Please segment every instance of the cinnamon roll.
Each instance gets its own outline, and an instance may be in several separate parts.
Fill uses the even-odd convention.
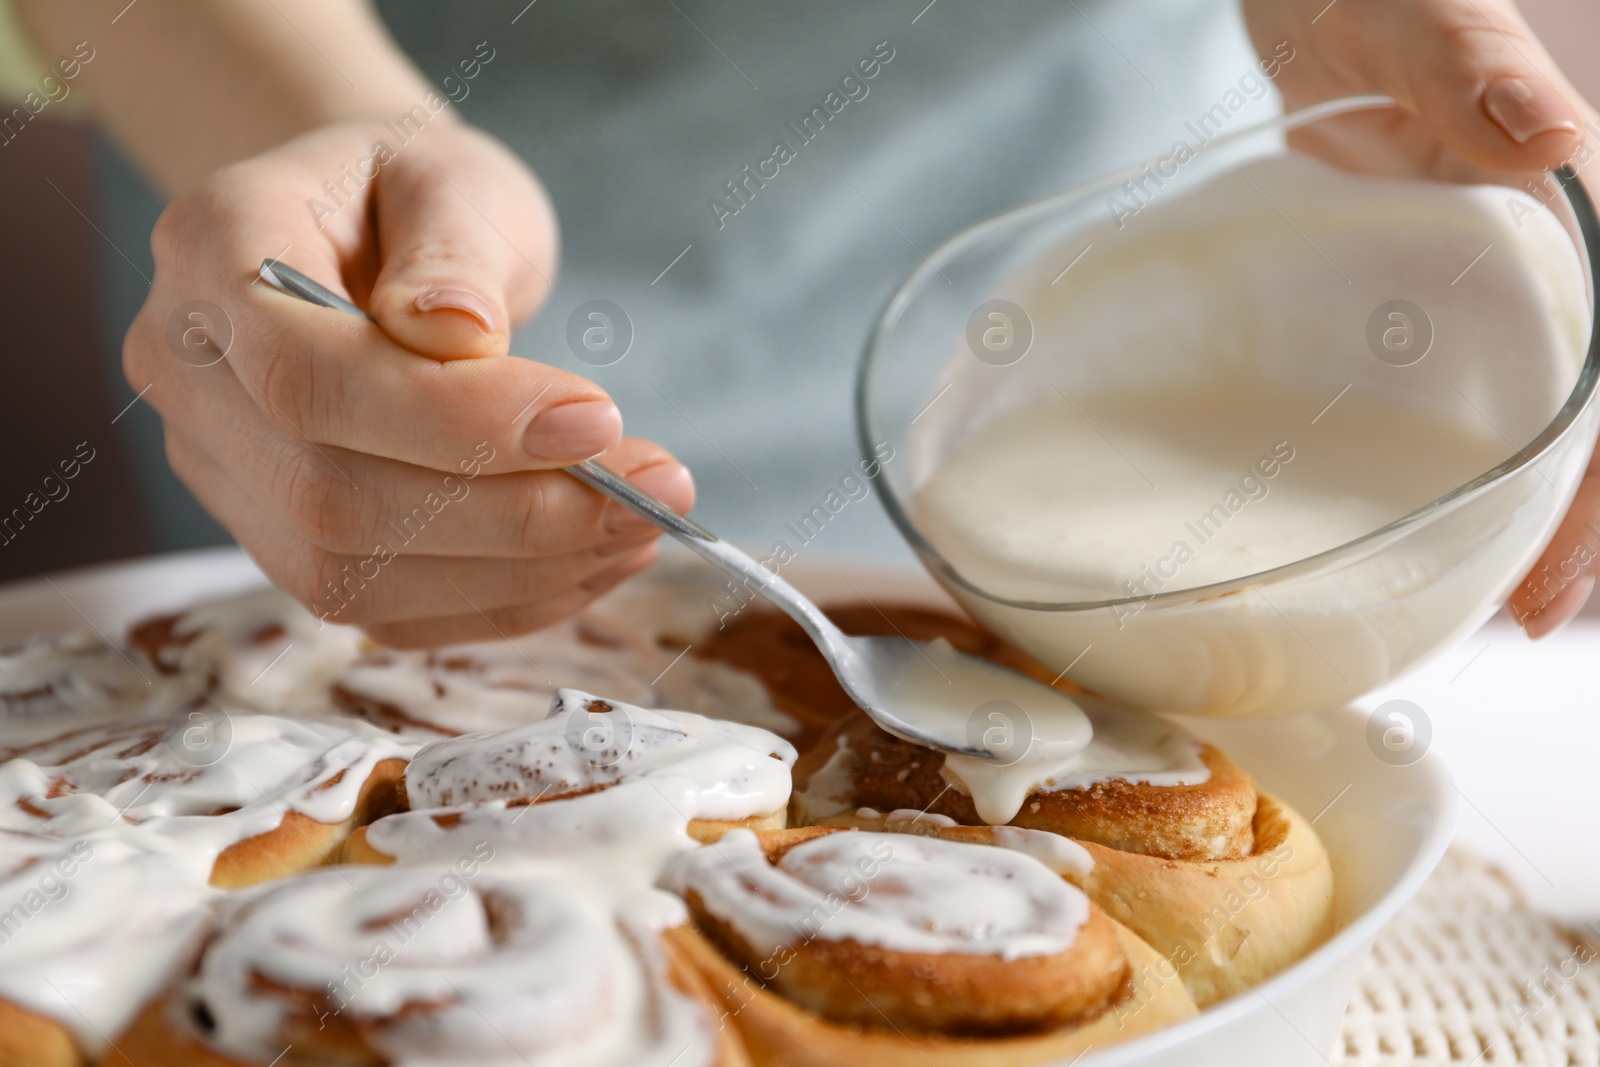
[[[512,728],[540,718],[560,687],[601,693],[634,706],[676,708],[789,733],[796,724],[772,706],[759,680],[730,666],[683,657],[684,647],[663,646],[648,632],[610,615],[591,611],[536,633],[505,640],[428,651],[368,650],[332,679],[332,694],[340,708],[391,730],[448,736]]]
[[[514,729],[438,741],[420,749],[404,772],[404,795],[410,811],[383,819],[353,836],[345,854],[356,862],[421,861],[440,851],[455,852],[454,838],[488,835],[505,854],[527,854],[547,833],[565,841],[592,832],[611,838],[628,825],[631,812],[660,831],[653,836],[667,852],[694,840],[710,840],[735,827],[782,827],[789,798],[794,748],[781,738],[757,728],[678,711],[646,709],[568,689],[559,690],[546,719]],[[538,817],[526,819],[529,805],[542,809]]]
[[[223,1065],[372,1064],[409,1065],[470,1063],[498,1067],[561,1062],[606,1067],[738,1067],[748,1062],[730,1033],[719,1031],[697,974],[679,961],[667,934],[686,920],[681,902],[657,890],[617,897],[598,886],[569,881],[501,879],[479,869],[469,872],[351,867],[323,870],[265,887],[229,900],[183,977],[118,1040],[107,1067],[219,1067]]]
[[[1168,958],[1201,1007],[1243,990],[1300,958],[1327,937],[1333,921],[1332,873],[1325,851],[1309,824],[1288,806],[1266,794],[1223,753],[1169,722],[1077,694],[1095,735],[1072,769],[1034,787],[1008,824],[1061,835],[1083,845],[1093,865],[1062,871],[1108,912]],[[796,764],[792,822],[930,833],[966,841],[992,839],[966,782],[937,753],[893,737],[859,714],[842,721]]]
[[[329,695],[331,677],[353,660],[367,642],[356,628],[322,622],[282,591],[268,586],[204,601],[181,611],[145,619],[131,628],[127,639],[161,675],[192,680],[201,694],[221,704],[275,712],[318,714],[333,710]]]
[[[93,634],[67,633],[55,635],[40,635],[0,649],[0,720],[10,732],[38,727],[61,730],[70,728],[74,720],[114,714],[136,714],[170,690],[156,670],[140,667],[134,656]]]
[[[356,720],[298,719],[214,708],[182,712],[167,721],[138,720],[86,727],[44,741],[0,750],[0,827],[67,837],[117,821],[135,824],[174,840],[205,859],[212,885],[232,889],[335,860],[351,828],[397,807],[396,789],[411,747]]]
[[[127,825],[110,824],[72,840],[0,829],[0,1062],[10,1067],[52,1067],[93,1063],[108,1049],[107,1038],[118,1034],[163,984],[196,930],[211,896],[203,865],[158,836]]]
[[[1179,982],[1152,974],[1159,957],[1075,888],[1025,851],[902,835],[811,828],[764,832],[732,831],[714,846],[679,855],[669,865],[665,883],[685,898],[700,936],[693,953],[759,1064],[1031,1064],[1057,1061],[1191,1015],[1195,1009]]]

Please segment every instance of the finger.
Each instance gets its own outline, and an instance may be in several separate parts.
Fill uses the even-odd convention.
[[[160,407],[160,391],[175,360],[164,337],[169,317],[188,301],[204,300],[221,307],[233,332],[224,362],[244,384],[255,403],[284,433],[441,470],[454,470],[477,442],[485,440],[494,456],[491,471],[555,467],[586,459],[614,447],[621,438],[621,415],[600,387],[576,375],[524,359],[476,359],[442,363],[399,346],[371,321],[305,303],[257,281],[261,258],[277,254],[347,297],[342,277],[362,242],[351,221],[358,212],[344,212],[319,230],[288,184],[234,168],[170,207],[156,227],[151,242],[164,283],[147,303],[125,348],[125,369],[136,390],[154,385],[150,399]]]
[[[310,440],[441,470],[452,470],[477,442],[486,441],[494,458],[485,463],[498,471],[565,466],[614,448],[622,436],[622,416],[600,386],[569,372],[521,358],[467,359],[442,362],[402,349],[370,323],[269,291],[246,294],[261,312],[237,333],[226,360],[276,426]]]
[[[548,626],[574,614],[627,579],[652,565],[656,561],[658,545],[652,544],[630,559],[581,583],[576,587],[523,606],[481,611],[404,623],[372,625],[365,627],[370,636],[388,646],[399,648],[431,647],[512,637]]]
[[[641,565],[636,557],[649,549],[652,538],[636,538],[613,545],[534,560],[458,558],[374,552],[363,556],[333,553],[308,543],[257,505],[213,460],[175,434],[168,441],[169,458],[175,471],[216,516],[228,526],[243,532],[240,543],[268,576],[324,621],[371,626],[403,623],[467,612],[492,612],[541,605],[553,598],[590,593],[597,578],[603,587],[618,570]]]
[[[1531,637],[1545,636],[1566,623],[1583,607],[1593,588],[1593,578],[1600,569],[1600,465],[1591,468],[1580,483],[1572,504],[1538,562],[1511,598],[1509,605],[1513,617]]]
[[[251,495],[257,506],[279,517],[303,539],[332,552],[363,554],[382,544],[401,554],[533,558],[600,546],[652,530],[649,524],[561,471],[516,472],[499,475],[478,474],[472,452],[465,453],[466,466],[448,473],[312,442],[280,433],[255,407],[223,366],[199,368],[180,364],[162,399],[184,412],[182,423],[168,421],[186,442],[205,442],[206,453]],[[648,441],[629,439],[602,457],[606,465],[684,514],[694,505],[693,478],[666,450]]]
[[[507,354],[513,324],[531,314],[548,291],[555,271],[556,221],[544,191],[519,160],[490,137],[464,129],[457,135],[481,142],[482,160],[464,168],[454,142],[442,151],[437,143],[407,144],[394,161],[381,170],[375,189],[375,223],[383,260],[370,297],[369,309],[386,333],[408,349],[443,359]]]
[[[1582,138],[1583,115],[1577,102],[1580,98],[1511,5],[1493,0],[1365,0],[1342,11],[1333,7],[1327,18],[1363,20],[1352,60],[1365,65],[1375,86],[1421,116],[1444,144],[1470,162],[1504,171],[1528,171],[1553,168],[1571,156]]]
[[[1524,629],[1530,639],[1537,640],[1556,632],[1577,616],[1589,599],[1595,584],[1595,575],[1586,573],[1562,590],[1559,595],[1535,615],[1524,622]]]

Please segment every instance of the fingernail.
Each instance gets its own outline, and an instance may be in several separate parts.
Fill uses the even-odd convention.
[[[1522,78],[1506,77],[1491,83],[1484,92],[1483,100],[1485,109],[1492,119],[1518,144],[1525,144],[1534,138],[1545,133],[1560,131],[1575,133],[1580,130],[1569,106],[1558,91],[1549,86],[1537,86]]]
[[[1530,639],[1537,640],[1552,634],[1570,622],[1584,607],[1594,588],[1596,578],[1592,575],[1584,575],[1563,589],[1537,614],[1524,621],[1524,629]]]
[[[629,474],[626,480],[658,499],[667,500],[684,497],[693,493],[693,479],[687,468],[675,462],[666,462]],[[604,521],[606,528],[615,533],[630,533],[634,531],[653,528],[653,524],[617,503],[613,502],[607,505]]]
[[[413,302],[414,309],[420,313],[442,310],[458,311],[473,317],[486,332],[494,331],[494,312],[490,304],[478,294],[465,288],[450,286],[443,286],[430,289],[418,295]]]
[[[523,445],[529,454],[538,459],[578,461],[595,456],[615,446],[621,437],[622,417],[615,404],[608,400],[565,402],[541,412],[529,423],[524,433]]]

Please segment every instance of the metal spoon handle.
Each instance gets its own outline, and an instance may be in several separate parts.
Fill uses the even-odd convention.
[[[645,518],[690,546],[695,542],[717,542],[718,538],[698,524],[676,512],[657,499],[598,462],[589,460],[562,468],[580,481]]]
[[[846,636],[808,598],[745,552],[721,540],[698,524],[680,515],[651,495],[599,464],[587,461],[564,469],[576,478],[654,524],[756,594],[761,595],[793,618],[813,639],[832,647],[843,647]]]
[[[846,636],[804,595],[744,552],[735,548],[598,462],[590,460],[562,468],[568,474],[647,520],[788,614],[819,644],[841,650],[848,647]],[[304,274],[275,259],[263,260],[259,277],[273,287],[312,304],[370,318],[362,309]]]

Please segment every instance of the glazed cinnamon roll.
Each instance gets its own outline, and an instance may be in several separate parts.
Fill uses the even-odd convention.
[[[404,772],[404,794],[410,811],[385,818],[353,836],[345,854],[355,862],[422,861],[437,853],[458,851],[452,839],[487,836],[506,854],[522,854],[539,847],[542,834],[576,838],[589,831],[612,837],[632,816],[661,828],[657,838],[668,851],[693,839],[710,840],[734,827],[782,827],[789,798],[794,748],[781,738],[760,729],[685,712],[647,709],[569,689],[559,690],[547,718],[515,729],[442,740],[421,748]],[[529,805],[542,809],[537,817],[527,818]]]
[[[75,720],[115,714],[138,714],[162,696],[170,696],[171,688],[156,670],[140,667],[136,657],[93,634],[69,633],[54,635],[39,635],[0,650],[0,720],[10,732],[71,728]]]
[[[353,867],[319,871],[241,895],[224,908],[190,967],[162,1001],[145,1011],[104,1062],[115,1067],[332,1064],[480,1064],[581,1063],[595,1067],[737,1067],[747,1062],[729,1033],[719,1031],[697,976],[678,960],[666,935],[686,919],[680,902],[659,890],[617,898],[602,887],[571,881],[503,879],[479,868],[468,873]]]
[[[443,736],[508,729],[541,718],[558,688],[571,688],[600,693],[634,706],[676,708],[791,733],[796,724],[772,706],[759,680],[731,667],[683,656],[683,647],[662,646],[650,633],[607,614],[591,611],[536,633],[504,640],[425,651],[401,651],[377,647],[359,656],[333,679],[332,694],[340,708],[391,730]]]
[[[902,835],[809,828],[762,833],[735,830],[710,847],[677,856],[669,866],[665,883],[685,898],[702,939],[693,953],[759,1064],[1027,1064],[1053,1062],[1193,1014],[1194,1008],[1178,980],[1153,975],[1158,956],[1048,867],[1023,851]]]
[[[127,640],[164,676],[192,679],[201,693],[222,704],[275,712],[317,714],[332,710],[328,689],[331,677],[352,660],[367,642],[355,628],[322,622],[279,589],[264,587],[201,602],[182,611],[146,619],[131,627]]]
[[[139,720],[86,727],[41,742],[0,749],[0,826],[64,837],[119,821],[152,829],[204,857],[212,885],[233,889],[335,860],[351,828],[397,807],[396,788],[411,746],[355,720],[291,719],[242,711],[228,712],[212,708],[182,712],[165,721]]]
[[[1251,853],[1257,794],[1253,780],[1222,752],[1166,721],[1079,696],[1077,701],[1092,723],[1094,736],[1071,769],[1029,793],[1009,822],[1166,859],[1237,859]],[[795,821],[809,825],[864,807],[884,812],[913,808],[969,825],[984,825],[968,784],[936,753],[888,734],[859,712],[838,723],[795,767]]]
[[[1289,807],[1263,792],[1226,755],[1167,721],[1077,695],[1096,735],[1072,769],[1034,787],[1009,824],[1064,836],[1083,845],[1093,865],[1062,871],[1108,911],[1170,960],[1201,1007],[1243,990],[1303,956],[1328,936],[1333,920],[1331,869],[1324,849],[1309,824]],[[931,833],[962,840],[992,840],[968,787],[940,754],[891,736],[860,714],[842,721],[796,764],[792,822]]]
[[[204,866],[156,835],[127,825],[110,824],[72,840],[0,829],[0,952],[0,1062],[10,1067],[53,1067],[94,1063],[108,1049],[107,1040],[121,1031],[165,983],[175,962],[187,947],[214,892],[206,887]]]

